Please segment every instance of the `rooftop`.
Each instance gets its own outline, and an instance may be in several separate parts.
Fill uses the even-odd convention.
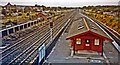
[[[104,37],[108,39],[112,39],[110,38],[109,37],[102,29],[101,29],[93,22],[79,14],[77,14],[76,17],[75,21],[72,23],[70,30],[68,34],[67,38],[70,38],[77,35],[90,31]]]

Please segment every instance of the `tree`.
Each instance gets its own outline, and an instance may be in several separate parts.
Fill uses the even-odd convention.
[[[32,9],[28,6],[27,5],[24,9],[25,12],[30,12]]]
[[[61,10],[61,7],[59,5],[58,10]]]
[[[65,9],[67,9],[67,7],[62,8]]]
[[[38,11],[36,10],[38,9],[33,9],[34,12]]]
[[[93,6],[92,11],[96,10],[96,7],[94,7]]]
[[[17,11],[22,12],[23,12],[23,9],[21,8]]]
[[[31,15],[29,14],[31,13],[27,13],[27,16]]]
[[[83,9],[86,9],[88,7],[84,6],[83,5]]]
[[[11,9],[12,12],[16,13],[17,11],[17,9]]]
[[[3,7],[2,9],[2,12],[1,13],[6,16],[6,11]]]
[[[18,16],[21,16],[22,14],[23,13],[18,13]]]

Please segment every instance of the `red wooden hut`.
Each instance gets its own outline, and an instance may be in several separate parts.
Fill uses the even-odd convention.
[[[72,46],[73,46],[74,53],[75,55],[75,50],[90,50],[99,52],[103,52],[103,42],[106,40],[111,41],[112,43],[112,41],[106,33],[98,27],[95,23],[90,21],[89,19],[82,17],[78,19],[72,23],[70,30],[68,34],[67,40],[72,40],[71,45]]]

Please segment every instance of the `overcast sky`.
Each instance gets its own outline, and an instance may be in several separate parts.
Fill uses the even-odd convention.
[[[118,3],[120,0],[98,0],[100,1],[96,0],[0,0],[0,5],[6,5],[8,1],[9,2],[12,4],[25,5],[35,5],[36,4],[48,6],[62,6],[73,7],[77,7],[81,6],[79,7],[83,6],[94,5],[118,5]]]

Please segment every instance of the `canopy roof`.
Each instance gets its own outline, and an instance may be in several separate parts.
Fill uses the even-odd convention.
[[[77,14],[76,17],[76,19],[72,24],[68,34],[67,39],[71,39],[77,36],[83,35],[89,33],[93,34],[94,35],[104,39],[104,40],[108,40],[112,42],[111,38],[101,29],[93,22],[92,22],[88,19],[84,17],[83,17],[79,14]]]

